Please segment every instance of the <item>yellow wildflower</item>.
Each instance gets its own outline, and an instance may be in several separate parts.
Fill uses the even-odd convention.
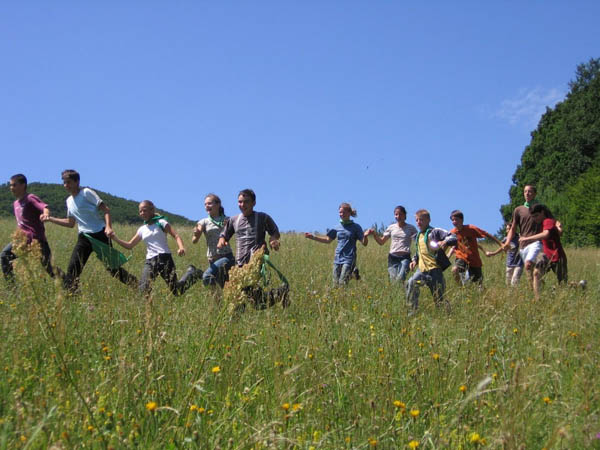
[[[287,403],[282,404],[282,409],[285,409],[283,410],[288,411],[290,407],[290,404],[286,402]]]
[[[395,407],[401,409],[405,409],[406,407],[405,403],[403,402],[395,399],[393,403]]]
[[[158,406],[156,402],[152,401],[149,402],[145,404],[146,408],[149,411],[154,411],[156,410]]]
[[[418,409],[412,409],[410,410],[410,414],[413,418],[417,418],[419,416],[420,412]]]
[[[216,374],[220,372],[221,370],[219,366],[214,366],[211,371],[212,371],[213,374]]]
[[[463,386],[462,384],[459,388],[459,391],[463,393],[466,392],[467,388],[467,386],[463,384]]]
[[[419,441],[413,440],[412,440],[408,443],[408,447],[413,450],[419,447]]]

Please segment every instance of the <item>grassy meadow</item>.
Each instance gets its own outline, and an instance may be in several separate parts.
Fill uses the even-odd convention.
[[[292,234],[283,235],[281,250],[271,257],[291,282],[291,305],[259,311],[249,308],[240,316],[230,317],[217,292],[197,284],[181,297],[172,297],[160,277],[155,283],[151,302],[110,277],[93,255],[83,273],[80,296],[69,297],[46,275],[36,261],[21,257],[16,291],[0,279],[0,359],[0,448],[176,448],[241,449],[442,448],[571,449],[600,448],[600,322],[599,279],[600,250],[596,249],[567,249],[571,280],[587,279],[588,289],[557,287],[554,274],[548,274],[541,300],[535,303],[524,277],[516,290],[504,287],[504,256],[484,259],[485,291],[457,287],[446,270],[451,313],[434,308],[429,290],[422,290],[419,313],[408,318],[402,289],[387,282],[387,245],[379,246],[371,239],[367,248],[359,247],[359,263],[362,279],[342,289],[331,288],[331,267],[335,244],[323,245]],[[66,269],[77,231],[49,225],[47,230],[55,264]],[[189,263],[206,268],[205,244],[191,245],[191,228],[178,228],[189,252],[183,257],[174,256],[180,276]],[[140,244],[125,267],[139,277],[145,254],[145,245]],[[10,242],[15,220],[1,220],[0,245]],[[135,226],[115,225],[118,236],[129,239],[135,231]]]

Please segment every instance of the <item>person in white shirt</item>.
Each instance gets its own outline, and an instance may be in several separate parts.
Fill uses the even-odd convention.
[[[139,228],[134,236],[128,241],[120,240],[113,231],[110,237],[117,243],[127,249],[133,249],[141,240],[145,243],[147,248],[146,259],[139,285],[139,291],[147,295],[151,292],[151,282],[159,275],[163,278],[174,295],[181,295],[198,280],[202,277],[202,272],[191,265],[181,279],[177,279],[175,266],[167,240],[168,233],[176,240],[178,248],[177,252],[178,256],[182,256],[186,253],[182,239],[164,217],[156,214],[155,207],[151,201],[145,200],[139,204],[139,214],[145,223]]]

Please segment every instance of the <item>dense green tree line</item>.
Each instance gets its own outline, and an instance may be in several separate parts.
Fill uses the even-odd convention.
[[[61,184],[54,184],[33,182],[28,184],[28,191],[39,196],[42,200],[48,204],[53,215],[57,217],[66,217],[66,205],[65,201],[68,195],[64,188]],[[94,189],[110,208],[112,218],[114,222],[139,224],[141,220],[138,215],[138,201],[128,200]],[[5,183],[0,190],[0,217],[13,216],[13,205],[14,198],[9,189],[8,183]],[[193,222],[182,216],[164,211],[160,212],[165,214],[171,223],[189,225]]]
[[[591,59],[587,63],[581,64],[577,67],[575,80],[569,83],[570,90],[564,101],[556,105],[553,109],[547,108],[522,155],[521,160],[512,178],[513,183],[509,191],[510,203],[501,206],[501,213],[506,221],[510,218],[512,210],[523,202],[522,190],[526,184],[536,185],[538,192],[538,200],[546,204],[564,225],[563,242],[578,245],[600,245],[600,59]]]

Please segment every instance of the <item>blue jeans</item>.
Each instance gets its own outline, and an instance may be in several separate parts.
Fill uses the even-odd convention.
[[[407,274],[409,270],[410,260],[410,255],[408,254],[402,256],[398,256],[390,254],[388,254],[388,271],[390,279],[390,282],[405,281]]]
[[[348,264],[335,264],[334,262],[333,269],[333,282],[335,286],[347,284],[354,268],[354,263]]]
[[[418,268],[416,271],[408,281],[406,290],[407,304],[415,310],[418,308],[418,305],[420,286],[424,284],[428,286],[432,294],[435,303],[437,307],[444,305],[448,307],[449,305],[444,297],[445,286],[445,282],[442,269],[437,268],[422,273]]]
[[[204,273],[202,279],[204,286],[219,284],[222,288],[228,279],[228,272],[235,263],[235,259],[232,253],[230,253],[221,257],[213,262],[209,264],[209,266]]]
[[[0,253],[0,263],[4,277],[8,280],[12,280],[14,276],[12,263],[17,257],[12,251],[12,243],[8,243]],[[41,262],[48,274],[52,277],[54,277],[54,273],[51,264],[51,251],[47,241],[39,242],[41,249]]]

